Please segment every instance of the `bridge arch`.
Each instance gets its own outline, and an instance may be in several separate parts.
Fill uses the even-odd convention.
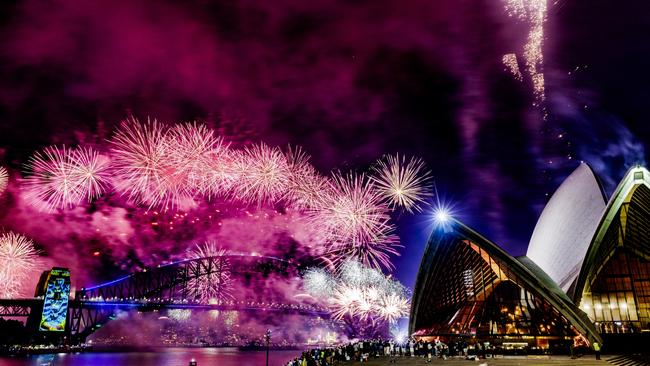
[[[84,287],[75,292],[75,299],[71,302],[68,326],[69,333],[75,342],[82,342],[102,325],[115,318],[118,312],[131,310],[148,311],[163,309],[230,310],[255,312],[260,311],[272,311],[322,317],[329,317],[328,310],[299,302],[289,303],[279,298],[246,299],[235,296],[231,299],[223,299],[209,303],[197,296],[195,282],[207,278],[216,271],[221,270],[220,265],[225,258],[230,262],[230,270],[241,283],[255,281],[273,274],[290,280],[299,276],[300,266],[290,260],[265,255],[238,253],[230,253],[222,255],[202,258],[186,259],[148,269],[122,277],[112,281],[89,287]]]

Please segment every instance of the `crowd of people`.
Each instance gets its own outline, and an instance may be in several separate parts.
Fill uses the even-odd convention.
[[[453,356],[457,356],[470,359],[480,358],[483,352],[479,343],[475,345],[469,345],[463,341],[444,343],[437,339],[429,342],[411,340],[401,343],[385,340],[375,340],[359,341],[333,347],[317,348],[303,352],[301,356],[288,362],[286,366],[329,366],[344,362],[352,361],[365,362],[371,358],[380,357],[389,357],[392,364],[399,357],[424,357],[429,363],[434,358],[446,359]]]

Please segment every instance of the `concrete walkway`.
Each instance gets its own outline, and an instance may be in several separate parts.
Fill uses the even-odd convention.
[[[397,358],[396,363],[390,363],[388,358],[375,358],[363,363],[356,362],[352,365],[359,366],[389,366],[396,365],[407,366],[448,365],[471,365],[475,366],[482,365],[492,366],[505,365],[513,366],[516,365],[563,365],[590,366],[631,365],[643,365],[643,363],[618,363],[621,359],[615,356],[602,356],[602,360],[596,360],[594,355],[587,355],[577,359],[572,359],[567,356],[505,356],[502,358],[490,358],[478,361],[472,361],[459,358],[448,358],[447,360],[437,359],[433,359],[432,363],[427,363],[425,359],[416,357],[412,358],[408,357]]]

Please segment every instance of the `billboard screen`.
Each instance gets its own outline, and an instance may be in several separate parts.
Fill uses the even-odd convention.
[[[70,289],[70,274],[68,270],[55,268],[50,271],[47,279],[44,297],[44,303],[42,315],[40,323],[39,330],[45,332],[63,332],[65,328],[67,316],[68,304]]]

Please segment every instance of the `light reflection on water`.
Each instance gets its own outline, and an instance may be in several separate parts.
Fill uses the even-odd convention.
[[[191,359],[195,359],[199,366],[263,366],[265,362],[265,351],[240,351],[235,348],[164,348],[158,350],[146,352],[107,352],[72,354],[56,354],[32,356],[28,358],[0,358],[0,366],[84,366],[88,365],[97,366],[188,366]],[[291,359],[300,355],[301,351],[297,350],[270,351],[269,366],[283,366]]]

